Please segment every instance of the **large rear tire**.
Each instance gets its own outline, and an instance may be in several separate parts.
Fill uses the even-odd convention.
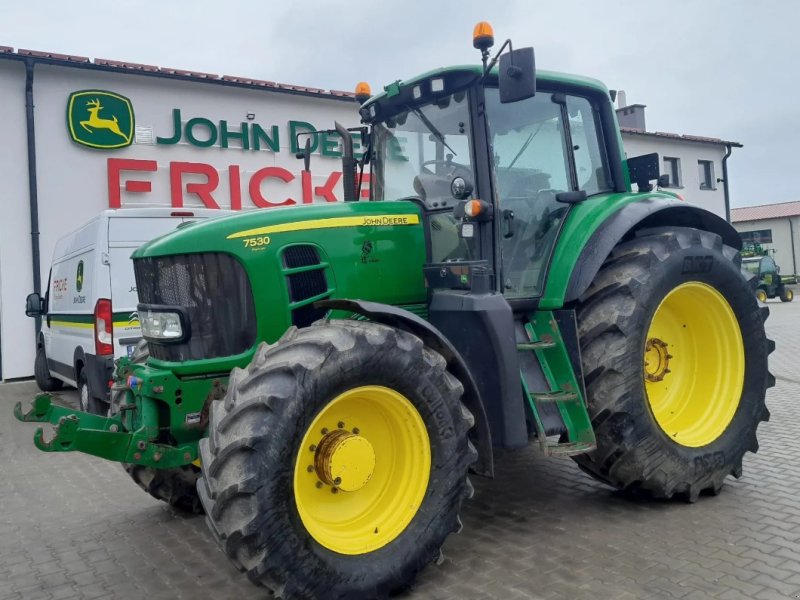
[[[474,421],[460,400],[464,387],[446,369],[445,359],[412,335],[374,322],[332,321],[299,330],[292,328],[273,346],[262,344],[248,368],[233,370],[225,399],[212,404],[208,438],[199,442],[204,473],[198,485],[209,525],[227,556],[254,582],[268,587],[279,597],[320,599],[381,598],[411,583],[417,572],[438,557],[446,536],[460,528],[458,515],[463,498],[472,493],[466,471],[477,455],[466,436]]]
[[[165,502],[179,511],[191,514],[203,514],[203,508],[198,497],[196,484],[200,474],[200,468],[192,464],[170,469],[160,469],[134,464],[122,463],[123,469],[140,488],[156,499]],[[142,364],[146,362],[149,354],[146,341],[142,340],[137,346],[131,359],[132,363]],[[109,414],[116,414],[128,390],[115,390],[112,395]]]
[[[754,295],[755,277],[740,269],[741,257],[735,249],[724,245],[718,235],[689,228],[650,230],[616,247],[579,303],[577,315],[589,410],[597,440],[597,450],[574,458],[590,475],[619,489],[645,492],[660,499],[680,495],[693,502],[702,491],[718,492],[728,474],[740,477],[744,452],[757,450],[756,428],[770,416],[765,404],[765,389],[775,384],[766,362],[774,344],[765,337],[764,324],[769,309],[759,306]]]

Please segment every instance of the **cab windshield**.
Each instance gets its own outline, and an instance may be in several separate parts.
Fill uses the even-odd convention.
[[[374,200],[420,199],[429,209],[452,207],[455,203],[450,187],[453,179],[459,175],[474,185],[471,150],[468,98],[466,90],[437,99],[434,103],[411,107],[374,126],[377,171],[374,175]]]

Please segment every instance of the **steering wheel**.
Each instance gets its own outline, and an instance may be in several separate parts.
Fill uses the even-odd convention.
[[[425,174],[435,176],[441,176],[444,174],[437,173],[433,170],[426,168],[430,165],[442,166],[449,170],[451,174],[455,174],[456,171],[461,170],[471,175],[471,169],[466,165],[449,160],[431,159],[423,162],[421,166],[422,169]]]

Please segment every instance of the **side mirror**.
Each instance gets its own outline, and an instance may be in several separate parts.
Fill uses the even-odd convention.
[[[26,307],[25,314],[29,317],[41,317],[44,313],[44,301],[38,293],[35,292],[28,295],[26,299]]]
[[[670,185],[670,175],[668,174],[663,174],[658,177],[657,182],[659,187],[669,187]]]
[[[534,50],[531,46],[511,51],[499,57],[499,94],[501,103],[512,103],[535,96],[536,88],[535,61]]]

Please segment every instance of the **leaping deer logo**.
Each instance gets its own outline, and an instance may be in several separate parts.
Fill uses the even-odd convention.
[[[107,129],[123,138],[127,143],[131,139],[123,133],[119,127],[117,116],[113,114],[111,119],[103,118],[98,115],[103,108],[99,99],[93,99],[86,102],[89,119],[84,121],[80,121],[81,127],[90,133],[94,133],[93,129]]]

